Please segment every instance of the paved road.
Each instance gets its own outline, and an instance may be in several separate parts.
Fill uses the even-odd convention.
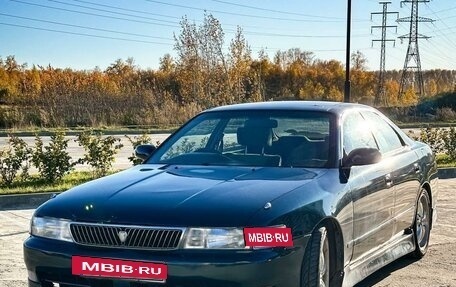
[[[456,211],[456,179],[440,180],[440,194],[438,204],[439,216],[431,237],[431,244],[427,255],[420,262],[404,258],[399,260],[375,273],[366,280],[356,286],[359,287],[371,286],[384,287],[404,287],[411,286],[442,287],[456,286],[456,221],[454,215]],[[28,237],[29,220],[34,210],[0,210],[0,287],[25,287],[27,275],[22,256],[22,242]]]
[[[9,211],[0,211],[0,281],[0,287],[23,287],[27,286],[27,273],[23,262],[22,249],[22,242],[28,237],[29,223],[33,210],[13,210]]]
[[[124,146],[115,157],[115,161],[112,168],[116,170],[131,167],[131,162],[127,159],[133,154],[133,148],[131,144],[125,136],[126,135],[113,135],[113,136],[121,139],[121,142]],[[84,149],[78,145],[78,144],[75,140],[77,136],[67,136],[66,138],[70,140],[68,144],[68,148],[67,150],[74,160],[76,160],[82,157],[84,153]],[[150,134],[151,139],[154,144],[158,141],[161,143],[170,135],[168,134]],[[33,147],[34,145],[35,137],[21,137],[29,146]],[[7,146],[8,137],[0,137],[0,150]],[[75,170],[86,170],[90,167],[87,165],[77,165]],[[44,136],[42,139],[45,146],[50,142],[50,137]],[[134,137],[138,135],[128,135],[131,137]],[[31,169],[32,174],[36,169]]]

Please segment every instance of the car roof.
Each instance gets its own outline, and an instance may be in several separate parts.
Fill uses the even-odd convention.
[[[351,109],[357,108],[358,109],[373,109],[366,105],[359,104],[353,103],[331,102],[327,101],[272,101],[270,102],[265,102],[247,103],[230,105],[222,106],[210,109],[204,112],[223,111],[231,111],[254,110],[297,110],[314,111],[329,112],[337,114],[341,114],[345,111]]]

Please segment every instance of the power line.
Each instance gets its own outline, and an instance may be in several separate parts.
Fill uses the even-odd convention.
[[[430,54],[436,54],[433,56],[437,57],[446,62],[450,61],[454,61],[454,59],[450,58],[442,49],[431,40],[428,41],[422,43],[426,44],[424,45],[429,45],[433,47],[431,50]],[[439,53],[434,53],[437,51]],[[426,46],[425,47],[426,49]]]
[[[162,37],[157,37],[145,34],[133,33],[126,31],[118,31],[114,29],[106,29],[81,25],[47,20],[43,18],[27,17],[15,15],[0,13],[2,16],[57,25],[96,31],[101,33],[84,33],[85,31],[80,32],[70,29],[58,29],[62,27],[50,28],[44,28],[44,25],[33,25],[37,23],[30,22],[23,25],[19,25],[15,23],[1,23],[1,25],[59,33],[89,37],[124,41],[172,46],[172,44],[156,42],[138,39],[138,40],[127,37],[116,37],[116,35],[111,36],[107,33],[111,33],[128,36],[160,39],[168,41],[173,39]],[[120,14],[112,11],[106,11],[109,8],[119,10],[120,13],[124,8],[101,4],[93,3],[81,0],[73,0],[73,1],[87,4],[87,6],[81,5],[77,5],[76,7],[87,9],[94,9],[88,5],[104,5],[99,7],[107,8],[106,10],[98,9],[99,13],[92,13],[88,11],[79,11],[68,9],[60,5],[56,6],[44,5],[21,0],[10,0],[13,2],[50,9],[99,17],[146,24],[150,24],[160,26],[172,26],[161,23],[155,23],[147,21],[136,20],[130,17],[134,17],[137,19],[136,15],[132,15],[132,13],[140,13],[140,10],[126,9],[130,14],[124,13]],[[269,33],[266,27],[265,32],[245,31],[244,29],[244,34],[249,35],[282,38],[330,38],[328,39],[344,38],[344,36],[335,34],[330,35],[323,35],[319,34],[311,35],[287,34],[281,33]],[[335,45],[327,47],[329,49],[309,49],[309,51],[320,53],[333,52],[343,52],[345,49],[331,49]],[[112,13],[129,17],[117,17],[112,15],[102,15],[101,12]],[[37,11],[42,15],[52,15],[50,11]],[[365,37],[370,34],[360,34],[353,37]],[[60,1],[53,0],[54,3],[67,4]],[[268,50],[279,50],[275,48],[265,48]],[[142,14],[148,15],[146,10]],[[180,27],[178,24],[171,27]],[[150,18],[142,17],[142,19],[152,19]],[[165,17],[159,14],[155,16]],[[169,23],[175,23],[171,21],[166,21]],[[224,29],[226,33],[230,30]],[[178,19],[177,16],[172,18]]]
[[[255,35],[262,36],[277,37],[298,38],[345,38],[345,36],[341,35],[307,35],[287,34],[270,33],[262,32],[258,32],[244,31],[242,32],[246,35]],[[357,35],[353,35],[352,37],[365,37],[370,35],[368,34],[361,34]]]
[[[435,11],[434,14],[437,18],[438,21],[442,23],[445,27],[451,30],[452,30],[437,14]],[[448,41],[452,45],[454,46],[452,47],[456,47],[456,45],[450,38],[445,35],[443,35]],[[427,5],[426,5],[431,12],[433,12],[433,11],[430,6],[429,8]],[[438,29],[439,31],[440,33],[440,29]]]
[[[161,14],[144,11],[130,9],[117,6],[108,5],[104,4],[89,2],[90,1],[77,0],[73,0],[73,1],[86,4],[113,9],[124,11],[132,12],[146,15],[150,15],[169,18],[180,20],[183,18],[175,16]]]
[[[37,30],[60,33],[68,34],[72,35],[85,36],[106,39],[127,41],[134,42],[150,44],[155,44],[172,46],[172,43],[165,43],[139,40],[123,38],[83,33],[45,28],[27,25],[22,25],[2,22],[1,25],[17,27]],[[169,38],[150,36],[151,35],[140,34],[104,29],[85,26],[71,24],[59,22],[20,16],[0,13],[1,16],[3,16],[27,20],[58,25],[77,28],[86,29],[103,32],[115,33],[125,35],[141,37],[155,38],[167,40],[174,40]],[[335,52],[344,51],[344,49],[308,49],[308,51],[315,52]],[[280,48],[254,47],[252,47],[256,49],[277,50],[281,50]]]
[[[431,11],[431,13],[424,14],[423,16],[429,16],[433,14],[435,15],[435,13],[446,12],[453,10],[455,10],[456,9],[456,5],[455,7],[453,7],[445,9],[439,10],[435,12]],[[426,4],[427,8],[429,8],[428,4],[427,6]]]
[[[452,15],[454,16],[448,16],[440,19],[446,19],[444,20],[448,19],[451,19],[456,17],[456,15]]]
[[[80,0],[73,0],[73,1],[91,5],[95,6],[108,8],[122,11],[126,11],[136,13],[161,17],[173,19],[182,20],[182,17],[180,17],[150,12],[130,9],[117,6],[96,3],[88,1]],[[276,27],[255,26],[253,25],[243,25],[235,24],[223,23],[223,26],[229,26],[236,27],[241,26],[244,28],[260,29],[273,30],[284,30]],[[201,20],[192,19],[192,21],[199,22],[204,22]],[[235,29],[231,31],[235,32]]]
[[[426,60],[426,61],[434,66],[438,67],[442,61],[442,59],[438,57],[436,57],[432,52],[428,52],[425,48],[427,47],[423,47],[423,49],[421,51],[424,56],[425,54]]]
[[[175,7],[183,8],[200,11],[209,12],[213,12],[217,13],[237,16],[253,18],[273,20],[283,21],[298,22],[344,22],[344,20],[311,20],[305,19],[287,18],[275,17],[256,15],[248,14],[244,14],[231,12],[218,10],[200,8],[184,5],[167,3],[165,2],[154,0],[145,0],[145,1],[158,4]]]
[[[157,21],[170,24],[176,24],[176,22],[165,20],[154,18],[147,17],[135,15],[133,14],[118,12],[111,11],[104,9],[97,8],[85,6],[84,5],[74,4],[64,2],[55,0],[48,0],[48,1],[64,5],[81,8],[88,9],[101,12],[110,13],[112,14],[124,16],[131,17],[148,20]]]
[[[85,12],[63,8],[33,3],[28,2],[20,0],[9,0],[11,1],[23,4],[41,7],[44,8],[57,10],[93,16],[113,19],[126,21],[133,22],[149,24],[154,25],[172,27],[179,28],[178,23],[174,23],[177,25],[171,25],[146,21],[129,19],[127,18],[103,15],[95,13]],[[345,36],[339,35],[306,35],[275,33],[248,31],[244,30],[244,35],[252,35],[270,37],[276,37],[299,38],[342,38]],[[235,33],[236,31],[229,29],[225,29],[225,31],[231,33]],[[353,37],[363,37],[368,36],[367,34],[363,35],[353,35]],[[67,4],[62,2],[54,0],[49,1],[65,4]],[[94,8],[85,6],[84,8],[91,9],[96,9]],[[116,12],[112,12],[110,13],[114,13],[119,14]],[[126,15],[124,12],[122,15]],[[130,14],[128,15],[135,16]]]
[[[168,25],[157,23],[141,21],[130,19],[103,15],[95,13],[91,13],[68,9],[58,7],[32,3],[24,1],[16,0],[10,0],[10,1],[33,6],[56,10],[87,15],[125,21],[158,25],[173,27],[180,27],[179,22],[175,22],[167,21],[176,25]],[[96,6],[104,7],[119,10],[123,10],[136,13],[148,14],[162,17],[166,17],[175,19],[182,20],[182,17],[177,17],[168,15],[153,13],[130,9],[128,9],[116,6],[102,4],[79,0],[72,0],[79,2],[88,4]],[[265,27],[255,26],[251,26],[241,25],[244,27],[256,29],[265,29]],[[230,26],[237,27],[240,25],[230,24],[222,24],[225,26]],[[94,8],[85,6],[78,5],[81,7],[87,9],[92,9],[99,10]],[[228,32],[235,33],[237,30],[224,29]],[[73,5],[58,1],[52,1],[66,5]],[[198,22],[202,22],[204,21],[198,20],[192,20]],[[102,10],[111,13],[117,13],[115,12]],[[138,16],[129,14],[133,17],[137,17]],[[266,28],[269,30],[274,28]],[[149,17],[145,19],[150,19]]]
[[[442,32],[443,31],[452,30],[456,28],[456,26],[450,26],[452,27],[438,29]],[[445,33],[445,35],[454,35],[455,33],[456,32],[453,32],[449,33]],[[436,30],[434,29],[435,30],[430,31],[432,32],[436,32]],[[435,29],[436,28],[435,26],[434,26]]]
[[[105,39],[116,40],[131,42],[143,43],[150,44],[161,45],[172,46],[172,44],[167,43],[155,42],[151,41],[139,40],[123,38],[114,37],[98,35],[83,33],[67,31],[52,29],[36,27],[35,26],[21,25],[9,23],[0,22],[0,25],[10,26],[36,30],[52,32],[64,34],[83,36],[87,36],[88,37]]]
[[[163,26],[176,28],[180,26],[176,25],[171,25],[159,23],[156,23],[148,21],[137,20],[119,17],[104,15],[93,13],[74,10],[62,8],[51,6],[40,4],[32,3],[24,1],[18,0],[10,0],[10,1],[23,4],[40,7],[50,9],[68,12],[86,15],[100,17],[111,19],[133,22],[144,24]]]
[[[0,13],[1,16],[11,17],[14,18],[28,20],[38,22],[46,23],[64,26],[78,28],[92,30],[96,31],[113,33],[132,36],[143,37],[159,39],[166,40],[172,40],[174,39],[164,37],[154,36],[149,35],[141,34],[126,32],[122,32],[114,30],[105,29],[86,26],[77,25],[59,22],[40,19],[21,16],[8,14]]]
[[[289,15],[303,16],[304,17],[315,18],[328,19],[341,20],[345,21],[345,18],[338,17],[334,17],[317,15],[305,14],[293,12],[276,10],[274,9],[270,9],[259,7],[242,4],[234,3],[226,1],[218,0],[213,0],[211,1],[216,2],[228,5],[246,8],[257,10],[270,12]],[[367,20],[359,20],[362,21],[369,21]]]
[[[434,34],[433,38],[438,38],[438,37],[442,40],[438,42],[443,46],[444,45],[449,49],[453,49],[453,51],[456,47],[456,45],[443,33],[434,25],[432,27],[431,25],[426,23],[427,27],[429,28],[433,28],[431,32]]]

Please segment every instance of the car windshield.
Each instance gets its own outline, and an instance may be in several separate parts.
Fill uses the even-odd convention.
[[[335,140],[332,117],[329,113],[309,111],[218,111],[204,113],[194,118],[174,134],[157,149],[147,163],[191,165],[251,166],[284,167],[306,167],[321,168],[334,166]]]

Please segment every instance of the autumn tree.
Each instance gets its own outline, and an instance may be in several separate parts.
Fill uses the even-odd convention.
[[[279,66],[282,70],[286,70],[291,64],[299,63],[305,66],[307,66],[311,65],[314,59],[314,55],[313,52],[308,51],[304,51],[299,48],[292,48],[285,51],[277,51],[274,57],[274,63]]]
[[[177,62],[177,75],[179,82],[181,99],[183,103],[187,103],[195,101],[204,106],[213,106],[218,104],[223,101],[227,94],[228,68],[223,51],[224,39],[224,33],[218,20],[210,14],[205,14],[203,24],[197,27],[195,23],[191,23],[185,16],[180,23],[181,27],[181,31],[179,35],[175,37],[175,49],[178,55]]]
[[[359,51],[357,51],[351,55],[352,68],[351,73],[351,98],[353,102],[359,102],[369,104],[373,104],[375,95],[375,92],[377,88],[377,81],[374,73],[367,72],[367,59],[363,53]]]
[[[249,78],[250,70],[252,64],[251,51],[249,46],[242,32],[242,28],[238,27],[235,35],[230,44],[230,52],[229,56],[230,70],[229,74],[230,96],[227,100],[228,103],[241,102],[248,98],[255,100],[259,100],[259,96],[250,89],[255,78]],[[252,94],[256,94],[253,98]]]
[[[177,53],[176,69],[177,71],[177,79],[179,83],[179,88],[180,102],[185,103],[197,100],[202,93],[201,88],[203,80],[202,77],[201,58],[199,54],[199,44],[197,28],[195,23],[192,23],[185,17],[180,21],[181,31],[178,36],[174,35],[175,43],[174,48]]]

